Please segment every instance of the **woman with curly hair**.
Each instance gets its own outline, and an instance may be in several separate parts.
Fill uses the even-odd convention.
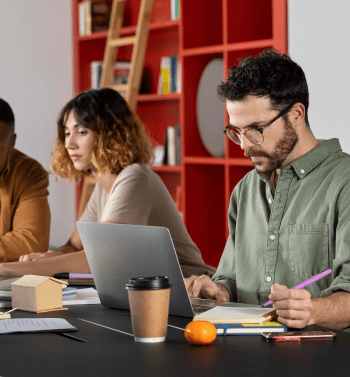
[[[104,88],[80,93],[64,106],[59,116],[57,126],[58,135],[56,145],[54,149],[52,167],[58,178],[67,178],[69,182],[74,178],[79,181],[81,177],[92,174],[97,182],[80,221],[142,225],[161,226],[169,228],[184,276],[207,274],[211,275],[215,272],[214,268],[205,264],[199,250],[190,237],[172,198],[159,176],[149,168],[154,158],[151,139],[147,136],[143,125],[135,113],[131,111],[122,96],[112,89]],[[19,275],[29,273],[52,275],[63,271],[72,272],[90,272],[79,234],[76,227],[67,243],[54,251],[50,250],[44,253],[36,253],[22,256],[19,262],[1,264],[0,275]]]

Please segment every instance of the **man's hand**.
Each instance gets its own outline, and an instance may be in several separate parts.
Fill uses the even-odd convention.
[[[269,297],[273,302],[273,306],[276,310],[278,317],[278,321],[292,328],[304,328],[304,327],[315,323],[312,317],[313,305],[311,298],[311,294],[305,289],[289,289],[285,286],[277,284],[271,286],[271,293]]]
[[[24,255],[19,258],[19,262],[23,262],[32,261],[40,259],[49,258],[57,256],[63,255],[64,253],[58,250],[48,250],[47,252],[43,253],[35,253]]]
[[[192,275],[191,277],[184,279],[187,290],[190,297],[198,297],[208,299],[220,300],[225,301],[230,301],[230,294],[228,290],[222,285],[211,280],[209,276],[205,275],[198,276]]]

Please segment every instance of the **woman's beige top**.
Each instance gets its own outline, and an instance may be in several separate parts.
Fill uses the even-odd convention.
[[[97,183],[80,221],[98,222],[111,221],[128,224],[141,225],[160,226],[168,228],[171,234],[184,277],[195,275],[207,274],[212,275],[215,271],[214,267],[206,265],[202,258],[200,251],[192,240],[183,222],[180,214],[169,192],[159,176],[154,172],[150,168],[147,164],[132,164],[123,169],[119,174],[112,187],[107,201],[106,198],[106,190],[98,183]]]

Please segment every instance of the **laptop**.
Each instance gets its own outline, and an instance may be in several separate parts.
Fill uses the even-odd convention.
[[[164,227],[146,226],[122,224],[112,224],[92,222],[78,222],[76,224],[87,258],[101,303],[105,307],[130,310],[127,291],[125,287],[130,278],[157,276],[167,276],[172,284],[170,298],[169,314],[175,316],[192,317],[217,305],[230,306],[250,306],[245,304],[229,303],[221,301],[198,299],[190,299],[184,281],[183,276],[169,230]]]

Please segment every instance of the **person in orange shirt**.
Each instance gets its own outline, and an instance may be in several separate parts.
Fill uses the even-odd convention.
[[[20,256],[33,253],[46,251],[49,245],[50,227],[50,211],[47,197],[49,181],[47,171],[36,161],[14,148],[16,140],[14,114],[9,104],[0,98],[0,262],[18,261]]]

